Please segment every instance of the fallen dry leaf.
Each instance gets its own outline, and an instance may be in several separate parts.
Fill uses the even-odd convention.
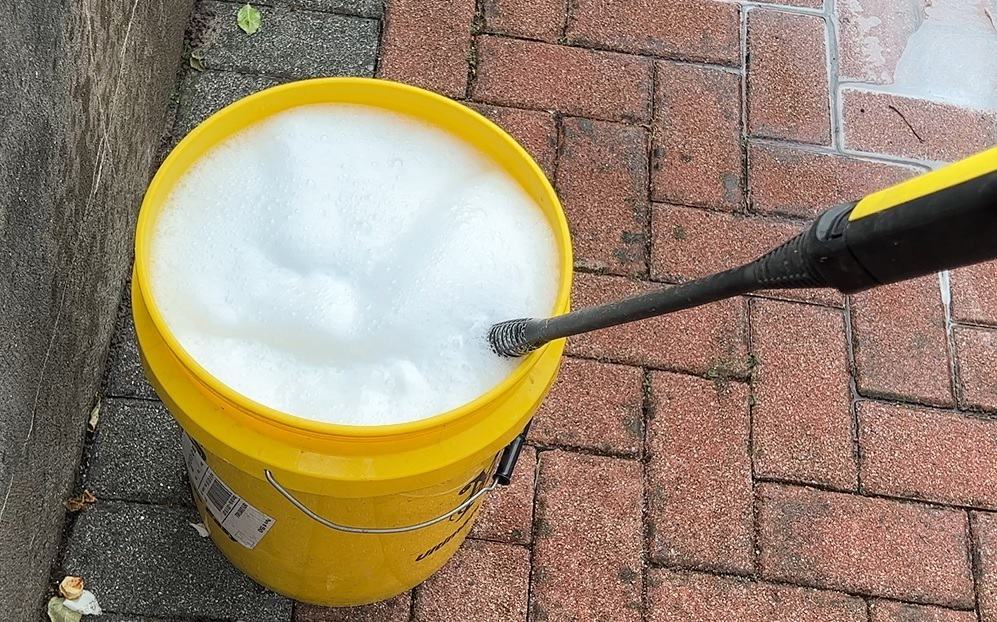
[[[86,509],[91,504],[97,501],[97,499],[88,489],[84,489],[82,493],[65,501],[65,506],[69,512],[78,512]]]
[[[99,421],[100,411],[100,401],[98,401],[93,408],[88,418],[88,428],[91,433],[95,431]]]
[[[66,576],[59,585],[59,593],[64,597],[71,600],[79,598],[83,591],[84,587],[84,581],[82,577],[74,576]]]
[[[237,23],[240,28],[250,36],[259,30],[261,26],[261,13],[254,7],[247,3],[237,12]]]
[[[47,614],[51,622],[79,622],[82,617],[81,613],[70,610],[63,605],[64,600],[59,597],[53,597],[48,601],[47,608]]]

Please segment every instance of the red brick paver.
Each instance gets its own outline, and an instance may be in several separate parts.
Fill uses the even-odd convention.
[[[626,455],[636,455],[640,452],[644,435],[643,398],[643,372],[640,368],[570,358],[564,360],[556,385],[536,415],[530,433],[530,440],[546,445],[583,448]]]
[[[994,370],[997,365],[997,329],[988,329],[964,327],[956,327],[955,332],[959,364],[960,400],[965,407],[997,412],[997,375]]]
[[[358,607],[338,608],[328,608],[300,603],[296,605],[294,618],[295,622],[406,622],[410,619],[411,599],[411,594],[407,592],[401,595],[386,601]]]
[[[842,81],[855,81],[884,85],[893,83],[895,69],[910,36],[917,28],[923,18],[920,7],[913,3],[899,2],[892,0],[858,0],[837,3],[837,23],[839,58],[839,76]]]
[[[505,34],[534,39],[556,42],[561,35],[565,21],[567,0],[483,0],[483,15],[486,29],[490,32]]]
[[[863,482],[864,489],[871,492],[988,508],[997,508],[997,421],[973,416],[864,401],[858,405]]]
[[[485,620],[497,622],[520,622],[527,617],[527,590],[529,574],[529,550],[520,546],[468,540],[442,569],[417,588],[412,618],[413,622],[450,622],[454,620]]]
[[[743,579],[658,569],[651,574],[649,594],[651,609],[649,622],[698,622],[726,620],[740,622],[865,622],[866,607],[862,599],[835,592],[751,581]]]
[[[973,536],[974,558],[974,567],[978,581],[977,586],[979,613],[981,622],[992,622],[997,621],[997,514],[984,512],[972,512],[970,517]]]
[[[764,577],[815,586],[920,602],[966,608],[973,606],[973,584],[969,564],[966,517],[964,512],[899,501],[870,498],[798,487],[764,484],[759,487],[759,540],[761,573]]]
[[[754,562],[751,466],[747,451],[749,431],[748,387],[738,382],[718,382],[669,373],[654,373],[651,382],[652,417],[649,423],[648,444],[650,455],[648,466],[649,511],[652,559],[664,563],[734,572],[751,572]]]
[[[617,362],[701,373],[744,375],[747,369],[746,316],[743,300],[732,299],[697,308],[574,337],[569,340],[568,349],[571,354]],[[616,300],[661,286],[617,277],[607,277],[576,273],[571,307],[579,308]]]
[[[892,185],[917,174],[920,170],[913,167],[873,161],[855,157],[769,143],[751,143],[749,154],[750,205],[753,210],[763,213],[777,213],[810,218],[827,208],[839,203],[857,200],[869,193]]]
[[[705,210],[666,205],[655,205],[652,209],[652,276],[658,279],[675,282],[696,278],[752,261],[797,234],[803,229],[802,225],[778,219],[736,215]],[[839,293],[825,289],[769,291],[774,295],[841,306],[843,298]]]
[[[848,88],[841,91],[846,148],[930,160],[954,160],[988,148],[997,142],[997,112],[978,111],[947,104],[912,98]],[[939,123],[938,119],[945,119],[945,123]]]
[[[480,510],[469,537],[524,544],[528,544],[532,539],[533,504],[535,493],[535,478],[537,463],[536,450],[531,447],[524,447],[516,465],[512,482],[508,487],[501,487],[489,495]]]
[[[473,93],[474,98],[484,102],[547,110],[555,110],[569,114],[616,121],[646,121],[650,113],[652,65],[648,59],[610,52],[595,51],[492,36],[482,36],[477,39],[477,79]]]
[[[799,233],[802,227],[785,221],[755,217],[747,217],[706,210],[659,204],[652,209],[652,229],[654,233],[652,253],[652,276],[659,279],[678,281],[697,278],[753,260],[775,246]]]
[[[686,60],[727,64],[739,64],[740,58],[739,12],[737,5],[712,0],[575,0],[570,6],[566,37],[570,43]]]
[[[754,444],[756,473],[761,476],[816,483],[851,489],[857,487],[857,470],[853,447],[853,420],[850,407],[851,395],[843,315],[839,311],[804,305],[766,301],[754,301],[751,312],[752,346],[757,365],[753,373],[754,393]]]
[[[647,225],[647,135],[642,128],[614,123],[566,117],[562,122],[562,134],[557,173],[557,189],[566,213],[571,231],[576,266],[618,274],[637,275],[646,273]]]
[[[634,461],[553,451],[541,452],[533,566],[532,619],[574,621],[608,619],[624,622],[641,620],[641,593],[643,581],[642,536],[643,481],[641,465]]]
[[[475,0],[393,0],[387,4],[381,53],[378,69],[378,77],[405,82],[442,93],[452,97],[462,97],[466,90],[468,74],[467,60],[471,42],[470,27],[475,8]]]
[[[808,143],[827,144],[831,143],[830,100],[828,93],[828,78],[825,57],[825,24],[820,17],[759,9],[748,13],[748,95],[747,102],[749,131],[754,136],[787,139]]]
[[[912,400],[930,404],[953,405],[944,313],[938,279],[933,275],[864,292],[852,297],[852,321],[857,380],[860,391],[869,395]]]
[[[557,129],[553,113],[481,104],[472,104],[473,108],[500,126],[527,150],[553,183],[557,142]]]
[[[869,622],[977,622],[975,612],[969,611],[958,611],[934,606],[918,605],[893,601],[873,600],[870,604],[870,615]]]
[[[997,622],[997,420],[997,381],[997,262],[856,294],[847,300],[833,291],[766,292],[570,339],[558,382],[537,414],[512,486],[491,496],[459,557],[408,598],[343,613],[361,619],[403,620],[411,603],[416,620],[563,620],[805,622]],[[895,93],[893,74],[912,33],[949,4],[879,0],[681,0],[387,0],[379,75],[424,86],[465,101],[506,129],[532,154],[558,191],[572,228],[577,270],[571,304],[577,309],[694,278],[753,259],[801,229],[818,213],[997,142],[997,113],[955,105],[946,92],[932,100]],[[318,622],[340,613],[298,606],[297,619]]]
[[[992,325],[997,325],[997,261],[960,268],[950,272],[953,319]]]
[[[730,210],[738,209],[742,206],[743,164],[740,135],[741,129],[740,88],[738,76],[724,70],[661,61],[656,66],[652,170],[652,200]]]

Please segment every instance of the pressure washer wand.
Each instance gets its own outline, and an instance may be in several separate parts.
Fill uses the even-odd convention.
[[[859,201],[835,206],[820,214],[805,231],[752,262],[716,274],[611,303],[582,309],[547,319],[515,319],[493,325],[488,336],[493,351],[505,357],[522,356],[550,341],[685,309],[763,289],[832,288],[847,294],[973,263],[997,259],[997,146],[977,155],[869,195]]]

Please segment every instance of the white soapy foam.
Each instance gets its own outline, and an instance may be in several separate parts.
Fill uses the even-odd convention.
[[[997,110],[997,23],[995,19],[997,4],[994,0],[933,0],[924,7],[924,20],[909,39],[897,66],[892,91],[899,94],[925,98],[983,110]]]
[[[851,69],[858,74],[851,77],[859,81],[878,85],[874,90],[981,110],[997,110],[997,0],[914,0],[902,2],[870,2],[863,0],[837,0],[853,16],[841,26],[845,31],[852,30],[857,37],[862,67]]]
[[[497,320],[550,315],[557,291],[558,255],[552,231],[541,210],[503,169],[479,152],[448,133],[417,120],[368,106],[312,105],[284,111],[232,136],[194,164],[176,185],[154,227],[150,265],[152,294],[171,330],[190,355],[226,385],[262,404],[307,419],[347,424],[374,425],[417,420],[457,407],[496,386],[518,363],[491,353],[485,334]]]

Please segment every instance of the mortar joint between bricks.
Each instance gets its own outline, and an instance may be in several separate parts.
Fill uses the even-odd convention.
[[[953,398],[957,407],[961,406],[966,403],[963,395],[957,345],[955,335],[955,329],[951,304],[952,296],[950,272],[945,270],[938,272],[939,293],[943,309],[943,319],[945,327],[946,354],[948,358],[950,377],[950,387]]]
[[[384,49],[384,40],[386,31],[387,19],[387,0],[380,1],[381,8],[380,15],[377,19],[377,26],[378,30],[377,37],[377,49],[374,55],[373,68],[372,76],[379,76],[382,50]]]
[[[649,111],[648,123],[644,126],[647,131],[645,136],[646,144],[646,186],[645,191],[647,200],[644,225],[645,229],[644,261],[647,278],[650,279],[652,272],[652,250],[653,240],[652,195],[653,161],[654,157],[653,153],[655,140],[654,124],[655,104],[658,75],[657,64],[653,63],[651,69],[651,77]]]
[[[534,595],[533,597],[534,585],[535,555],[541,518],[538,511],[541,480],[540,475],[542,454],[547,451],[536,447],[536,463],[534,469],[534,484],[530,527],[530,543],[528,547],[528,555],[529,565],[527,581],[527,621],[531,622],[534,618],[533,613]]]
[[[857,404],[869,403],[905,407],[940,414],[946,414],[979,418],[985,421],[993,421],[997,416],[997,411],[979,408],[974,408],[955,406],[942,406],[917,402],[906,398],[890,396],[883,396],[858,392]]]
[[[471,22],[468,26],[470,33],[467,56],[468,73],[462,98],[466,100],[470,98],[475,89],[476,84],[478,59],[477,42],[478,35],[485,29],[484,7],[483,6],[484,0],[475,0],[474,12],[472,17]]]
[[[641,512],[642,512],[640,529],[642,562],[641,609],[641,617],[643,622],[649,622],[648,615],[650,604],[650,600],[648,592],[648,571],[650,567],[651,555],[650,533],[648,528],[650,515],[649,501],[651,496],[651,488],[649,478],[648,466],[650,453],[648,440],[650,424],[650,414],[653,407],[651,392],[651,374],[646,368],[642,368],[642,406],[643,434],[640,458],[643,492]]]
[[[771,583],[775,581],[760,578],[755,572],[736,569],[719,565],[695,563],[687,563],[671,561],[652,561],[650,568],[670,571],[682,574],[705,574],[728,579],[733,579],[745,582],[766,582]]]
[[[909,158],[898,155],[867,151],[851,148],[843,144],[839,152],[843,155],[890,163],[910,166],[918,168],[923,172],[928,172],[932,170],[943,163],[925,160],[920,160],[913,158]]]
[[[642,463],[648,463],[651,452],[649,448],[649,433],[651,421],[654,417],[654,408],[652,386],[652,370],[646,367],[641,367],[642,377],[642,400],[641,411],[643,422],[643,433],[642,444],[639,457]]]
[[[997,325],[979,321],[967,320],[959,320],[953,319],[952,322],[954,328],[966,328],[986,330],[993,330],[997,329]]]
[[[843,148],[844,144],[843,111],[841,106],[840,87],[839,53],[838,34],[836,24],[837,9],[836,4],[837,0],[824,0],[824,8],[826,28],[827,44],[829,98],[831,119],[832,139],[831,147],[840,152]]]
[[[855,355],[855,335],[852,323],[851,297],[846,295],[844,299],[843,317],[845,334],[849,391],[850,395],[849,406],[852,424],[852,451],[856,466],[856,490],[861,493],[864,488],[862,477],[863,456],[862,458],[860,421],[858,413],[858,406],[862,399],[857,380],[857,363]]]
[[[693,370],[675,366],[657,365],[637,362],[630,360],[577,353],[571,353],[568,358],[601,363],[607,363],[632,367],[642,367],[651,372],[664,372],[713,381],[717,379],[717,369],[711,374],[709,369],[705,370]],[[747,382],[747,374],[734,374],[725,378],[725,382],[732,382],[743,383]]]
[[[982,621],[982,612],[980,600],[980,586],[983,585],[983,581],[981,561],[977,545],[976,530],[974,526],[973,511],[966,511],[967,527],[967,537],[970,568],[970,572],[973,583],[973,590],[975,606],[975,611],[978,621]]]
[[[742,7],[739,18],[740,58],[741,67],[740,78],[740,108],[739,106],[742,167],[742,193],[740,211],[750,213],[751,196],[750,183],[751,178],[748,146],[749,140],[748,129],[748,97],[749,93],[748,80],[748,64],[749,60],[748,41],[748,7]]]
[[[646,368],[642,368],[642,400],[643,436],[640,457],[643,490],[642,517],[640,533],[641,537],[643,563],[641,593],[642,604],[641,615],[642,622],[649,622],[650,600],[649,591],[649,572],[652,563],[651,554],[650,510],[651,486],[648,465],[650,460],[649,439],[652,412],[654,407],[651,384],[651,371]]]
[[[730,63],[712,62],[675,53],[663,53],[657,54],[627,50],[623,50],[597,42],[583,42],[579,40],[563,40],[556,43],[519,34],[491,31],[486,28],[480,35],[498,39],[506,39],[535,44],[573,49],[594,53],[630,57],[644,60],[654,64],[661,62],[698,67],[738,75],[742,73],[741,68]],[[635,125],[641,124],[630,121],[622,121],[618,118],[602,118],[590,115],[586,118]]]
[[[747,350],[749,358],[748,375],[748,430],[746,451],[748,452],[749,472],[751,480],[751,496],[752,524],[751,537],[752,559],[752,570],[754,574],[760,573],[760,515],[758,498],[754,443],[755,419],[755,389],[757,360],[754,346],[752,318],[756,302],[749,298],[746,302],[746,332]]]
[[[964,408],[958,405],[950,406],[915,398],[907,395],[872,389],[862,389],[856,384],[855,394],[857,403],[868,401],[882,402],[919,409],[963,415],[991,412],[984,409],[974,409]]]
[[[863,592],[837,587],[830,587],[826,584],[813,581],[788,579],[771,576],[761,576],[719,568],[698,566],[686,566],[664,563],[655,563],[654,567],[684,574],[694,573],[703,574],[755,584],[767,584],[797,588],[805,588],[819,591],[826,594],[836,594],[846,596],[864,601],[874,599],[912,605],[942,607],[952,611],[972,611],[969,609],[957,609],[926,600],[904,600],[867,592]]]
[[[940,510],[997,513],[997,507],[987,507],[964,505],[946,502],[914,496],[913,493],[904,493],[912,496],[900,496],[892,494],[863,491],[840,487],[820,482],[804,481],[772,476],[759,476],[758,481],[763,483],[776,484],[784,487],[801,488],[831,493],[841,494],[864,498],[891,502],[907,506]]]
[[[555,136],[554,158],[553,167],[553,179],[550,180],[555,189],[557,189],[561,171],[561,157],[564,147],[564,113],[558,112],[554,112]]]
[[[814,17],[825,17],[825,9],[816,9],[811,7],[791,6],[784,4],[780,4],[774,1],[770,3],[754,1],[756,2],[741,2],[742,12],[746,12],[757,9],[800,15],[804,15]]]
[[[794,150],[814,154],[832,156],[843,156],[853,159],[871,163],[895,165],[916,168],[920,172],[926,172],[931,169],[924,162],[907,158],[873,152],[865,152],[852,149],[836,148],[832,146],[807,143],[787,138],[775,138],[763,136],[748,136],[748,141],[751,146],[761,146],[784,149],[788,148]]]
[[[419,596],[421,584],[414,586],[410,592],[409,613],[409,622],[415,622],[417,618],[416,617],[416,610],[417,600]]]
[[[563,15],[558,41],[559,44],[567,44],[567,32],[573,17],[574,7],[574,3],[578,0],[562,0],[563,6]]]
[[[642,457],[640,449],[632,453],[624,450],[608,449],[604,449],[579,445],[573,445],[557,442],[546,442],[529,440],[526,444],[538,451],[551,451],[558,450],[591,456],[641,461]]]
[[[748,93],[747,89],[748,75],[747,64],[748,60],[747,37],[747,10],[742,8],[739,14],[739,46],[740,58],[739,95],[740,99],[739,111],[741,161],[742,184],[741,191],[741,203],[739,211],[746,213],[751,211],[749,207],[751,200],[750,186],[749,181],[750,177],[748,149],[749,139],[747,128],[747,120],[748,108],[747,99]]]
[[[380,67],[385,46],[385,39],[390,19],[390,13],[388,9],[389,0],[381,0],[381,12],[378,21],[378,35],[377,50],[374,56],[374,71],[373,75],[377,78],[380,74]]]

